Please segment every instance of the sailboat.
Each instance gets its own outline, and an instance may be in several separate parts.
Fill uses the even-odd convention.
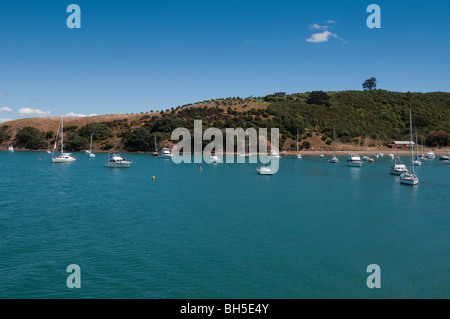
[[[55,163],[68,163],[72,162],[76,160],[76,157],[73,157],[71,153],[64,153],[63,146],[63,116],[61,116],[61,120],[60,124],[61,130],[61,142],[60,140],[61,154],[57,157],[53,157],[53,155],[57,147],[58,134],[56,137],[55,142],[55,143],[52,155],[52,162]]]
[[[335,128],[334,130],[334,155],[327,161],[330,163],[339,163],[339,160],[336,155],[336,145],[335,132]]]
[[[48,147],[47,154],[51,154],[53,152],[50,151],[50,147],[49,138],[48,140]]]
[[[158,156],[157,146],[156,139],[156,133],[154,136],[154,153],[153,151],[152,156]]]
[[[427,162],[427,158],[423,152],[423,145],[422,143],[421,154],[419,154],[418,159],[422,162]],[[423,144],[423,141],[422,142]]]
[[[297,137],[296,141],[297,147],[297,151],[296,158],[298,159],[302,159],[302,156],[299,152],[298,137],[298,128],[297,130]]]
[[[366,155],[363,155],[361,158],[361,160],[365,161],[369,161],[370,159],[370,157]],[[367,135],[364,140],[365,151],[367,154]]]
[[[87,151],[89,158],[95,158],[95,154],[93,153],[92,152],[92,143],[93,135],[91,132],[90,147],[90,148],[88,152]]]
[[[418,148],[418,143],[417,132],[416,135],[416,156],[413,163],[415,167],[416,166],[421,166],[422,162],[420,161],[418,153],[419,153]]]
[[[8,151],[10,152],[14,152],[14,148],[13,145],[9,145],[8,147]]]
[[[417,185],[419,182],[419,180],[415,173],[414,169],[413,160],[413,156],[412,135],[412,117],[411,108],[410,111],[410,142],[411,140],[410,147],[410,156],[409,171],[404,173],[400,175],[400,181],[402,184],[413,185]]]

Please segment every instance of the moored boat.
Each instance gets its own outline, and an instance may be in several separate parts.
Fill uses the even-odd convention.
[[[389,172],[394,175],[400,175],[404,173],[408,172],[408,170],[405,164],[403,164],[398,156],[395,159],[394,165],[392,165]]]
[[[160,158],[164,158],[169,159],[167,158],[172,158],[173,155],[171,153],[169,148],[162,148],[161,151]]]
[[[59,156],[58,157],[54,157],[52,152],[52,162],[55,163],[70,163],[75,161],[77,159],[70,153],[65,153],[63,147],[63,116],[61,116],[60,129],[61,127],[61,135],[60,146],[61,152]],[[55,143],[53,153],[55,150],[56,150],[57,146],[58,134],[55,139]],[[58,127],[58,131],[59,133],[59,129]]]
[[[257,168],[256,169],[257,173],[261,175],[272,175],[274,174],[274,170],[271,168],[266,166],[262,166]]]
[[[410,139],[411,143],[410,144],[410,148],[409,152],[410,160],[409,168],[408,172],[402,173],[400,176],[400,183],[408,185],[416,185],[419,183],[419,179],[415,173],[414,168],[413,161],[412,132],[412,112],[410,108]]]
[[[350,155],[348,156],[346,165],[348,166],[355,167],[362,167],[363,162],[362,161],[359,155],[355,154],[354,155]]]
[[[108,160],[104,165],[105,167],[116,168],[129,168],[132,162],[125,159],[126,158],[119,155],[121,154],[115,153],[108,153]]]

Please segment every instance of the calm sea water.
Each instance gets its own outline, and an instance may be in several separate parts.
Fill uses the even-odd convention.
[[[0,196],[0,298],[315,298],[450,298],[450,215],[449,204],[450,168],[437,159],[425,163],[417,169],[421,184],[415,187],[400,185],[398,178],[387,173],[392,161],[385,157],[357,168],[345,167],[345,157],[340,157],[341,163],[331,164],[315,156],[305,156],[301,161],[288,156],[281,159],[279,172],[272,176],[256,175],[256,164],[200,164],[180,164],[142,154],[126,154],[134,163],[130,169],[111,169],[102,167],[108,155],[99,153],[93,160],[80,153],[76,162],[69,164],[52,164],[48,154],[32,152],[0,153],[1,172]],[[67,267],[72,263],[81,267],[81,289],[70,289],[66,287]],[[377,263],[381,269],[381,289],[368,289],[366,267]]]

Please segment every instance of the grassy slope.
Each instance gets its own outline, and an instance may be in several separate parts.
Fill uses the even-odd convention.
[[[164,112],[173,116],[179,124],[189,125],[195,119],[203,119],[205,130],[207,126],[230,127],[279,127],[282,134],[282,150],[295,150],[295,128],[300,127],[300,142],[307,141],[311,143],[311,151],[333,150],[333,144],[327,145],[323,139],[332,139],[334,126],[336,128],[339,150],[364,150],[384,145],[394,139],[406,139],[408,134],[409,106],[413,108],[414,131],[418,131],[419,139],[424,137],[431,131],[440,129],[450,133],[450,94],[442,92],[424,93],[405,93],[377,90],[372,92],[364,91],[350,91],[328,92],[330,96],[330,106],[311,105],[306,103],[308,93],[292,94],[287,99],[253,98],[244,99],[231,98],[214,101],[208,101],[181,109]],[[143,113],[139,114],[116,114],[77,118],[65,117],[65,127],[72,126],[80,127],[93,122],[99,123],[106,122],[113,131],[112,136],[107,141],[119,149],[123,147],[121,136],[125,133],[130,133],[136,128],[146,125],[150,128],[157,119],[161,117],[161,113]],[[4,123],[11,135],[10,140],[2,143],[4,148],[8,143],[13,143],[16,130],[28,126],[35,127],[44,132],[57,130],[59,121],[58,117],[21,119]],[[167,138],[164,145],[173,145]],[[100,144],[93,146],[98,151]]]

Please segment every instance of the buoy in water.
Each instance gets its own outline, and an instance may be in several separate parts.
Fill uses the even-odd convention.
[[[200,170],[202,173],[202,167],[200,165]]]
[[[155,176],[154,175],[152,179],[155,180]]]

